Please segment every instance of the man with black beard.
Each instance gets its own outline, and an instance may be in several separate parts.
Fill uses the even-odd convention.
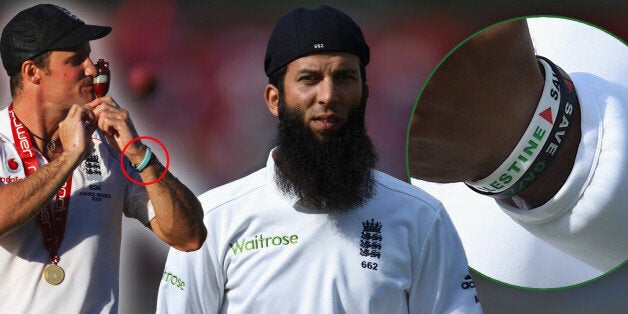
[[[460,241],[441,203],[417,188],[374,169],[377,158],[364,126],[365,107],[369,92],[365,71],[370,52],[360,29],[349,16],[333,8],[322,6],[316,9],[299,8],[290,12],[279,20],[269,40],[265,60],[265,71],[270,80],[263,93],[270,112],[280,120],[277,145],[270,153],[266,167],[244,178],[204,193],[199,199],[204,207],[208,236],[203,248],[191,254],[170,250],[160,287],[157,309],[159,313],[482,313]]]
[[[279,128],[277,140],[277,149],[274,155],[276,166],[277,183],[284,193],[293,194],[301,199],[309,200],[316,206],[325,211],[340,212],[351,210],[364,204],[373,194],[374,183],[373,168],[378,159],[372,143],[366,132],[364,120],[366,100],[363,96],[359,103],[349,114],[347,121],[339,131],[325,130],[317,137],[308,126],[304,124],[304,114],[297,110],[289,109],[284,96],[280,93],[279,100]]]

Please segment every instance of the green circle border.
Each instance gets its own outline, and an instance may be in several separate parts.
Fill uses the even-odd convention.
[[[523,19],[536,18],[556,18],[574,21],[597,28],[605,33],[618,40],[625,45],[628,46],[627,42],[622,39],[618,36],[599,26],[589,22],[574,18],[558,15],[527,15],[508,19],[487,26],[475,32],[463,40],[448,52],[437,64],[428,76],[422,86],[416,99],[410,114],[406,135],[405,152],[405,163],[407,180],[410,184],[411,178],[408,154],[409,150],[410,132],[413,118],[421,96],[430,80],[433,76],[447,59],[464,44],[479,34],[491,28],[510,22]],[[571,289],[577,287],[586,285],[599,280],[615,272],[628,263],[628,259],[617,266],[601,275],[585,281],[576,284],[565,286],[550,288],[537,288],[521,286],[507,283],[486,275],[470,266],[469,269],[473,274],[477,274],[486,279],[501,285],[522,290],[533,291],[555,291]]]

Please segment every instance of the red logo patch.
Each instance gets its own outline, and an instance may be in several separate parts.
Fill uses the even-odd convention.
[[[13,158],[12,158],[8,160],[8,166],[10,170],[17,170],[19,166],[18,162]]]

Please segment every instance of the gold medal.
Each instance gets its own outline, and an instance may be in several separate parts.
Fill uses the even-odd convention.
[[[43,276],[47,283],[51,284],[52,285],[57,285],[61,283],[64,279],[65,276],[64,271],[61,267],[55,264],[50,264],[45,267],[43,271]]]

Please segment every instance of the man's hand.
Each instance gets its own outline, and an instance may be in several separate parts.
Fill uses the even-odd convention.
[[[175,177],[157,160],[141,171],[139,175],[143,182],[153,182],[165,171],[166,175],[156,183],[146,186],[147,193],[155,211],[155,218],[150,222],[150,226],[154,233],[166,243],[177,249],[184,251],[190,251],[198,249],[204,241],[207,233],[203,222],[203,211],[200,203],[193,193]],[[127,110],[119,107],[111,97],[105,96],[95,100],[85,105],[93,109],[93,113],[96,118],[98,128],[104,133],[110,145],[120,152],[127,144],[138,136]],[[146,155],[146,146],[139,141],[135,141],[123,152],[132,164],[140,164]]]
[[[59,123],[58,135],[63,147],[63,152],[24,179],[10,184],[0,184],[0,233],[1,237],[20,227],[38,215],[43,207],[47,204],[71,175],[74,170],[93,150],[93,143],[90,136],[96,129],[96,118],[91,107],[84,105],[75,105],[70,108],[65,119]],[[90,122],[86,126],[84,121]]]
[[[92,108],[97,127],[104,133],[110,145],[119,152],[131,141],[139,135],[134,126],[127,110],[122,108],[109,96],[105,96],[94,100],[85,106]],[[146,147],[139,141],[134,141],[127,149],[124,153],[127,158],[134,164],[139,164],[144,157]]]
[[[93,143],[90,139],[91,134],[95,131],[96,126],[92,123],[85,126],[84,121],[95,121],[95,115],[90,107],[83,105],[83,106],[74,104],[70,109],[65,119],[59,123],[59,137],[64,151],[67,155],[70,161],[76,166],[89,155],[93,148]]]

